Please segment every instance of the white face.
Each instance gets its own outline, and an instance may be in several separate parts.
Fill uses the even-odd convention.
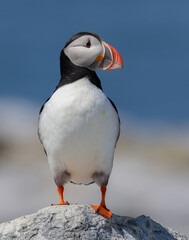
[[[103,48],[101,42],[96,38],[90,35],[85,35],[75,40],[68,45],[64,50],[64,51],[66,55],[71,61],[74,65],[82,67],[86,67],[90,69],[91,70],[95,70],[98,66],[101,63],[95,60],[99,55],[103,54]]]

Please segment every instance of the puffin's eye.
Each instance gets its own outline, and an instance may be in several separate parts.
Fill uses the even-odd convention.
[[[92,47],[91,46],[91,44],[90,40],[84,45],[88,48]]]

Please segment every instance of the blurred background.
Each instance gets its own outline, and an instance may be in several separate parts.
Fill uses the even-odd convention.
[[[104,40],[116,48],[122,56],[124,63],[124,69],[112,71],[98,71],[97,73],[101,79],[104,91],[115,103],[119,111],[121,119],[121,137],[116,149],[113,170],[108,186],[107,199],[107,206],[116,214],[136,217],[142,214],[147,215],[164,225],[172,228],[185,234],[189,234],[189,89],[189,0],[151,0],[135,1],[131,0],[117,1],[50,1],[37,0],[27,1],[22,0],[14,1],[0,1],[0,125],[0,223],[20,216],[32,213],[37,210],[59,201],[55,185],[48,166],[47,160],[37,136],[38,113],[41,105],[52,93],[60,78],[59,63],[59,55],[67,40],[74,34],[80,31],[92,31],[102,36]],[[72,203],[85,203],[97,204],[100,200],[100,191],[96,185],[82,186],[67,184],[65,188],[65,199]]]

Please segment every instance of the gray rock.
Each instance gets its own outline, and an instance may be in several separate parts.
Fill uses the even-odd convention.
[[[158,223],[152,220],[150,217],[142,216],[135,218],[113,215],[111,219],[107,219],[95,213],[91,207],[87,205],[70,205],[66,206],[52,206],[40,210],[36,213],[18,218],[9,222],[0,224],[0,240],[6,240],[13,239],[26,240],[33,239],[31,240],[64,239],[70,240],[72,239],[93,240],[97,239],[104,240],[115,240],[119,239],[138,240],[189,240],[189,238],[162,226]]]

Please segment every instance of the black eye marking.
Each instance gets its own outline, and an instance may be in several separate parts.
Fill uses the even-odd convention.
[[[92,47],[91,46],[91,43],[89,39],[88,42],[84,45],[88,48]]]

